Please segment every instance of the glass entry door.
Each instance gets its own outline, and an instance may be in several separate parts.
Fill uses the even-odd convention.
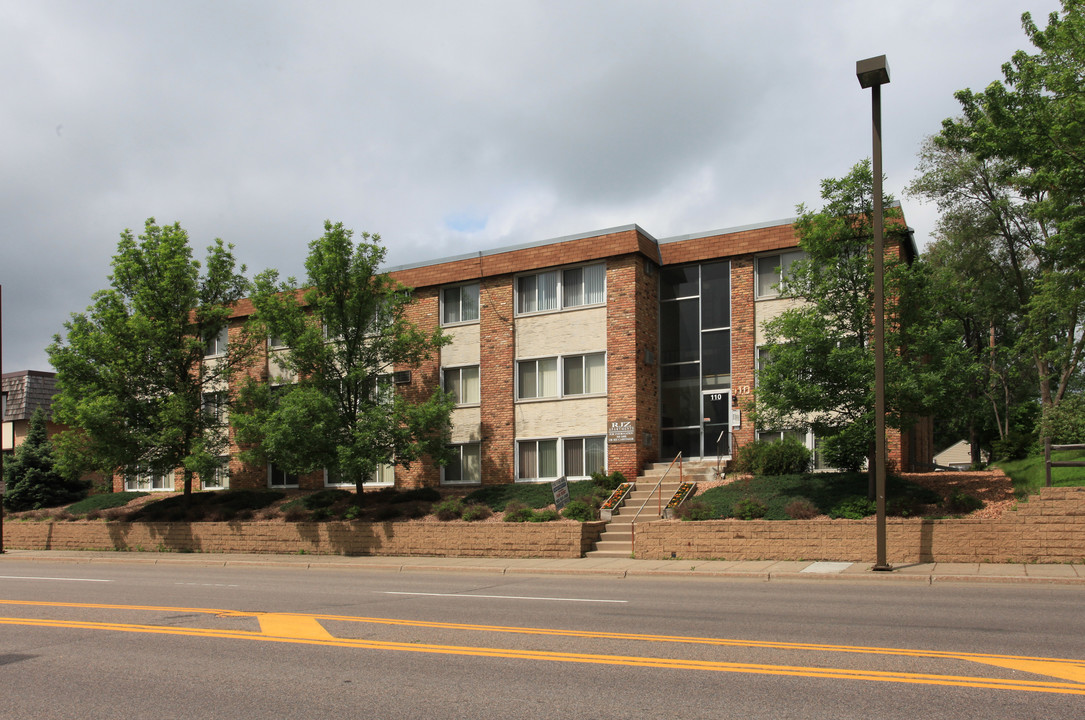
[[[712,390],[703,393],[702,434],[703,449],[702,456],[706,458],[726,457],[730,455],[730,417],[731,409],[730,390]]]

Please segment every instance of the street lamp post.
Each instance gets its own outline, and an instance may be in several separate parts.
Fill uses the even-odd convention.
[[[873,176],[874,287],[875,357],[875,479],[876,511],[876,562],[872,569],[876,571],[888,571],[892,569],[886,558],[886,466],[884,321],[884,249],[881,122],[881,107],[880,86],[891,82],[885,55],[881,55],[856,62],[856,74],[862,88],[870,88],[872,92]]]

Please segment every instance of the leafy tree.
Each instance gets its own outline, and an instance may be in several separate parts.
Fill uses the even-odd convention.
[[[1047,27],[1041,31],[1027,12],[1021,17],[1025,33],[1038,52],[1033,55],[1020,50],[1002,67],[1004,82],[994,82],[980,93],[964,89],[955,95],[962,105],[963,118],[945,120],[937,143],[969,160],[997,168],[999,182],[1013,191],[1023,215],[1016,226],[997,227],[989,236],[995,245],[995,257],[1008,264],[1006,290],[1015,294],[1021,310],[1013,350],[1029,358],[1034,365],[1040,400],[1046,414],[1059,405],[1079,380],[1085,346],[1085,177],[1085,84],[1085,1],[1063,0],[1063,14],[1051,13]],[[955,190],[951,182],[928,193],[944,205]],[[993,208],[979,220],[1010,217],[1009,208]]]
[[[927,249],[926,258],[934,273],[936,292],[932,309],[955,324],[961,340],[973,356],[973,372],[965,378],[966,390],[948,416],[937,418],[944,445],[966,436],[971,440],[973,462],[980,463],[980,447],[1006,441],[1011,431],[1011,418],[1020,415],[1017,409],[1035,394],[1035,364],[1017,346],[1021,339],[1025,305],[1029,296],[1030,248],[1041,242],[1041,228],[1029,215],[1026,199],[1013,183],[1014,165],[998,158],[983,159],[948,145],[940,138],[929,138],[920,154],[920,175],[909,188],[910,194],[937,201],[941,212],[935,234],[938,239]]]
[[[305,473],[323,469],[355,484],[360,502],[363,485],[383,463],[406,466],[426,455],[442,460],[448,440],[453,399],[438,389],[427,395],[416,392],[395,392],[390,375],[396,367],[417,367],[448,341],[439,329],[424,334],[404,314],[411,301],[408,289],[378,269],[386,254],[378,236],[363,232],[359,243],[353,241],[353,231],[326,221],[324,236],[310,243],[306,264],[308,289],[299,290],[293,277],[282,283],[273,269],[257,275],[251,336],[272,338],[287,349],[277,352],[272,364],[292,383],[275,386],[250,378],[241,392],[243,411],[231,414],[231,421],[249,462],[271,461],[290,473]]]
[[[13,458],[4,464],[4,473],[7,490],[3,498],[4,507],[12,511],[31,510],[68,504],[82,499],[86,494],[88,483],[81,481],[75,474],[62,472],[57,466],[53,453],[52,445],[47,436],[47,419],[44,411],[39,407],[31,416],[28,433],[24,441],[16,450]]]
[[[873,181],[869,160],[856,164],[845,178],[822,181],[823,209],[813,212],[800,205],[796,229],[806,258],[793,263],[780,290],[803,301],[764,322],[770,358],[759,371],[755,414],[758,427],[775,429],[810,427],[837,449],[837,461],[850,466],[860,462],[852,448],[863,447],[873,469],[875,395],[873,341],[874,336],[872,235]],[[917,418],[935,411],[958,390],[957,378],[969,360],[956,342],[952,326],[926,312],[933,289],[929,269],[918,259],[911,264],[887,252],[885,260],[886,426],[906,430]],[[907,230],[887,198],[886,247],[907,242]]]
[[[151,217],[138,239],[125,229],[112,262],[111,288],[95,293],[92,305],[66,322],[67,341],[57,335],[49,349],[50,359],[57,372],[58,395],[53,404],[54,419],[73,428],[57,436],[57,446],[65,467],[98,470],[106,474],[169,473],[181,468],[185,495],[190,495],[194,473],[208,478],[219,465],[219,456],[228,451],[228,437],[217,416],[205,411],[207,398],[214,397],[214,407],[229,404],[224,390],[232,373],[247,360],[253,349],[235,341],[222,348],[222,333],[227,327],[232,305],[246,295],[250,284],[236,267],[231,248],[218,239],[208,249],[204,265],[193,258],[188,236],[179,224],[160,226]],[[216,343],[214,357],[204,357],[209,341]]]

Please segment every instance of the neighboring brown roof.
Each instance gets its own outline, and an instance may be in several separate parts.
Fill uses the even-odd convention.
[[[52,399],[56,392],[56,374],[52,372],[28,370],[2,374],[2,391],[8,396],[3,421],[28,420],[37,407],[42,407],[48,412],[51,406]]]

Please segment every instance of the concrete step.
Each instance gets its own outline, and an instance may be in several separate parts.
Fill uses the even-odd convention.
[[[596,545],[595,552],[612,552],[619,553],[627,557],[632,553],[632,546],[631,542],[613,541],[599,541]]]
[[[632,549],[630,548],[625,550],[592,550],[585,553],[585,557],[600,558],[608,557],[611,558],[620,558],[629,559],[632,554]]]

